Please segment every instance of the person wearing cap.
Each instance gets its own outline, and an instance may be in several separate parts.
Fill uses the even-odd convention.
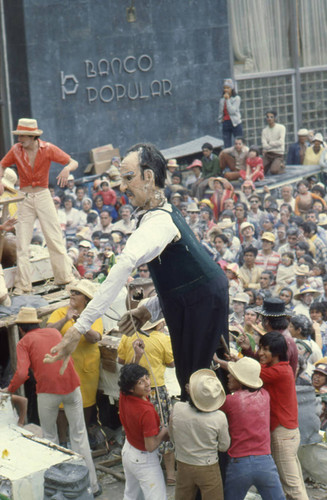
[[[236,180],[240,179],[240,171],[245,170],[246,164],[246,160],[249,149],[245,144],[242,137],[236,137],[234,141],[234,145],[230,147],[224,148],[221,152],[219,156],[220,163],[220,167],[224,177],[229,181]]]
[[[233,312],[229,315],[229,324],[239,324],[243,326],[244,322],[244,316],[245,308],[249,303],[250,298],[248,294],[244,292],[238,292],[232,299],[232,308]]]
[[[298,301],[295,306],[293,311],[295,315],[302,314],[310,320],[310,306],[314,299],[320,298],[320,293],[316,290],[312,288],[308,285],[304,285],[294,294],[294,299]]]
[[[243,133],[240,109],[241,100],[240,96],[236,93],[235,84],[231,78],[226,78],[223,83],[223,90],[222,95],[219,101],[218,122],[222,124],[222,131],[224,146],[224,148],[228,148],[232,146],[232,137],[242,137]]]
[[[172,176],[179,166],[177,160],[175,159],[169,159],[167,163],[167,168],[166,175],[165,186],[168,186],[172,184]]]
[[[196,202],[192,202],[188,204],[187,211],[188,216],[186,220],[188,224],[192,231],[195,231],[198,227],[199,229],[199,216],[200,210]]]
[[[214,371],[207,369],[202,369],[193,373],[189,380],[189,402],[175,402],[169,428],[170,435],[175,445],[175,451],[177,463],[177,472],[175,494],[175,500],[194,499],[199,488],[203,500],[215,499],[220,500],[224,499],[223,487],[219,464],[218,451],[224,452],[229,448],[230,440],[226,416],[220,409],[226,398],[224,390]]]
[[[243,253],[244,254],[246,248],[251,247],[259,248],[261,245],[258,240],[254,237],[255,232],[255,228],[253,224],[248,221],[246,221],[241,224],[240,228],[240,232],[242,236],[243,240],[241,245]]]
[[[59,445],[56,422],[60,403],[64,403],[65,411],[69,424],[69,431],[71,447],[73,451],[83,456],[88,468],[93,495],[98,496],[101,492],[91,454],[84,420],[80,381],[72,360],[69,360],[66,371],[63,375],[59,375],[60,363],[49,365],[43,364],[43,359],[46,353],[60,340],[61,336],[56,328],[40,328],[41,320],[38,319],[36,308],[22,307],[17,315],[16,323],[22,337],[18,342],[16,347],[17,355],[17,365],[15,373],[8,387],[4,390],[10,393],[15,393],[18,389],[29,377],[29,368],[33,371],[36,382],[37,404],[40,423],[44,438]]]
[[[312,384],[317,394],[326,394],[327,392],[327,364],[320,362],[315,363],[315,364],[312,376]]]
[[[77,189],[75,185],[75,178],[73,174],[70,174],[68,177],[67,182],[67,186],[64,192],[65,195],[69,195],[72,196],[76,201],[76,189]]]
[[[17,216],[18,222],[16,227],[17,259],[17,272],[15,278],[15,286],[14,293],[18,295],[30,292],[32,288],[31,279],[31,271],[29,261],[29,246],[32,236],[34,221],[39,218],[49,252],[51,264],[56,284],[62,285],[70,282],[73,278],[70,260],[67,255],[61,230],[48,186],[48,179],[51,161],[66,165],[57,176],[58,184],[62,189],[66,186],[70,172],[78,168],[78,163],[56,146],[48,142],[41,141],[39,137],[43,132],[38,127],[36,119],[20,118],[16,130],[12,133],[18,136],[18,143],[13,146],[0,162],[0,180],[4,174],[4,169],[13,165],[17,166],[20,183],[20,190],[27,194],[25,200],[19,204]],[[0,181],[0,194],[4,190]]]
[[[260,228],[261,227],[262,221],[263,215],[264,217],[264,212],[259,208],[261,205],[261,200],[259,195],[255,193],[253,193],[249,196],[248,201],[250,208],[248,212],[248,218],[249,222],[253,222],[257,224]]]
[[[283,335],[286,341],[287,347],[287,354],[290,365],[295,375],[297,369],[298,353],[297,348],[288,328],[289,324],[289,320],[288,319],[289,313],[286,309],[284,301],[276,297],[272,297],[263,299],[263,306],[258,311],[262,318],[262,326],[266,332],[277,331]],[[250,345],[246,338],[238,338],[238,342],[242,349],[242,353],[248,356],[255,357],[257,360],[259,356],[250,349]]]
[[[181,214],[175,207],[166,202],[163,191],[166,167],[166,162],[159,150],[151,144],[137,144],[128,150],[121,167],[122,182],[121,187],[122,192],[127,194],[132,205],[138,207],[136,211],[138,218],[137,228],[128,239],[119,259],[100,288],[94,299],[82,313],[74,326],[69,329],[69,334],[45,360],[52,363],[59,359],[66,359],[75,348],[80,338],[90,327],[93,322],[106,311],[126,282],[133,270],[141,264],[147,263],[158,295],[148,299],[145,304],[124,315],[119,324],[121,331],[126,334],[132,334],[150,318],[154,321],[163,314],[170,332],[178,380],[180,384],[183,398],[185,397],[185,386],[191,373],[198,369],[210,366],[214,352],[222,350],[221,335],[225,336],[228,342],[228,281],[223,271],[210,257],[198,241]]]
[[[125,480],[124,499],[129,500],[140,498],[155,500],[167,500],[166,487],[163,474],[159,460],[158,448],[161,442],[168,439],[168,428],[160,424],[160,419],[153,405],[149,400],[151,389],[149,373],[147,369],[135,363],[130,363],[123,366],[120,371],[118,383],[120,388],[119,407],[119,417],[125,432],[126,437],[122,451],[122,462],[124,469]]]
[[[300,128],[297,133],[298,141],[294,143],[290,144],[287,155],[287,159],[286,164],[289,165],[303,165],[304,159],[308,144],[308,130],[305,128]]]
[[[175,367],[170,337],[163,332],[165,321],[161,319],[154,322],[149,321],[142,327],[142,331],[148,332],[149,337],[135,333],[132,337],[123,335],[119,344],[117,352],[117,362],[123,365],[131,362],[139,364],[148,370],[150,374],[151,388],[151,392],[149,398],[159,415],[163,415],[165,427],[168,426],[172,408],[172,404],[165,382],[164,374],[167,367],[172,368]],[[166,470],[168,485],[175,484],[175,462],[172,443],[169,440],[159,445],[159,452],[163,458]]]
[[[225,273],[228,279],[229,283],[229,292],[230,300],[234,300],[232,299],[238,294],[242,292],[243,292],[243,287],[241,282],[239,278],[239,267],[237,263],[233,262],[234,263],[228,263],[225,268]]]
[[[304,158],[303,165],[319,165],[321,157],[325,147],[323,137],[321,133],[316,133],[314,137],[313,138],[312,145],[310,146],[306,149]]]
[[[284,159],[285,147],[285,139],[286,129],[284,125],[276,122],[277,113],[273,110],[266,111],[267,126],[262,131],[261,139],[263,152],[264,173],[274,175],[283,173],[285,169]]]
[[[260,289],[260,279],[263,269],[262,267],[255,265],[255,261],[258,251],[256,247],[250,246],[244,249],[243,258],[244,262],[239,271],[239,277],[242,283],[244,288],[250,288],[256,290]]]
[[[93,409],[96,402],[96,394],[98,386],[100,369],[100,353],[97,341],[101,340],[103,329],[102,319],[98,318],[91,326],[86,334],[80,338],[80,341],[72,356],[75,368],[80,378],[81,391],[86,425],[89,425],[90,420]],[[69,286],[70,296],[69,305],[55,310],[48,319],[47,327],[58,329],[63,337],[69,328],[74,325],[83,311],[94,296],[97,289],[97,285],[89,280],[83,279],[74,282]],[[64,439],[65,431],[65,422],[63,418],[60,423],[62,425],[59,429],[62,441],[67,441]]]
[[[204,178],[202,174],[202,160],[195,159],[185,170],[191,170],[192,174],[188,180],[187,185],[188,189],[190,189],[192,198],[196,198],[199,199],[203,198],[204,193],[207,186],[207,182]]]
[[[224,492],[224,500],[239,500],[244,498],[252,485],[256,487],[263,500],[284,500],[285,496],[283,492],[276,466],[271,455],[270,436],[270,399],[267,390],[263,388],[263,382],[260,377],[261,367],[259,362],[253,359],[245,357],[235,362],[220,362],[222,367],[228,370],[228,388],[231,394],[227,395],[226,400],[220,410],[226,413],[231,439],[231,445],[228,451],[229,461],[227,468]]]
[[[281,258],[279,253],[274,251],[273,249],[275,241],[275,235],[271,232],[264,232],[261,237],[262,249],[258,251],[258,254],[256,258],[255,264],[266,270],[272,271],[275,276],[278,268],[281,262]]]

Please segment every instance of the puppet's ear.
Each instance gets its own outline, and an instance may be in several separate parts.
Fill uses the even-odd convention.
[[[144,179],[147,181],[152,181],[150,180],[154,181],[154,173],[151,169],[147,169],[145,170],[144,171]]]

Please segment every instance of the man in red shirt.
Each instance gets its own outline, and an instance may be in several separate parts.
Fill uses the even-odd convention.
[[[72,281],[71,263],[67,255],[57,214],[48,186],[49,171],[52,161],[65,165],[57,177],[58,185],[62,188],[66,186],[69,174],[78,167],[78,163],[67,154],[56,146],[48,142],[40,141],[39,136],[44,132],[38,128],[36,120],[21,118],[13,134],[18,136],[18,143],[13,146],[0,162],[0,195],[3,191],[1,180],[5,168],[16,165],[20,181],[20,190],[27,194],[25,200],[19,204],[17,215],[18,221],[16,228],[17,242],[17,271],[15,282],[14,294],[19,295],[30,292],[32,288],[31,281],[31,274],[29,262],[29,245],[32,238],[34,222],[38,218],[46,241],[56,284],[63,285]]]
[[[16,322],[22,337],[17,346],[17,369],[8,387],[5,391],[13,393],[27,380],[29,367],[35,376],[39,418],[44,438],[59,445],[56,422],[60,403],[64,403],[64,408],[69,424],[70,439],[72,450],[82,455],[89,470],[90,481],[94,497],[101,493],[101,488],[98,484],[95,470],[90,450],[85,424],[79,378],[75,370],[72,359],[68,363],[67,369],[63,375],[59,374],[61,363],[57,362],[51,365],[43,363],[43,358],[50,349],[60,341],[61,335],[58,330],[51,328],[40,328],[35,308],[21,307]]]
[[[260,376],[264,383],[264,387],[270,395],[270,417],[271,447],[272,455],[276,464],[286,497],[293,500],[308,500],[302,474],[301,466],[297,454],[300,443],[300,434],[298,426],[298,410],[294,374],[287,359],[287,344],[283,335],[276,331],[272,331],[261,337],[259,345],[259,358],[261,366],[261,372]]]

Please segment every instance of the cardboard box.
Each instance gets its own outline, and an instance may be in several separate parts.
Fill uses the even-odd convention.
[[[90,154],[90,161],[94,163],[103,161],[108,159],[108,152],[112,151],[114,149],[113,148],[112,144],[107,144],[109,145],[106,145],[91,149]]]

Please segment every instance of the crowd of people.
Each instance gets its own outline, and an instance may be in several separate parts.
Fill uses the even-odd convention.
[[[230,306],[228,364],[222,357],[213,359],[213,368],[225,369],[228,373],[228,394],[212,370],[193,372],[186,387],[182,386],[183,401],[172,408],[162,374],[166,366],[174,366],[172,347],[163,330],[163,322],[149,323],[142,328],[150,333],[141,343],[138,337],[123,337],[118,352],[118,360],[123,366],[119,382],[121,390],[120,415],[127,437],[122,458],[127,480],[124,498],[133,499],[140,488],[147,499],[166,498],[165,485],[158,460],[158,447],[164,456],[168,484],[176,483],[176,499],[195,498],[197,488],[200,488],[203,500],[216,493],[217,498],[242,499],[253,483],[264,499],[308,499],[297,454],[299,446],[319,442],[319,431],[327,431],[327,197],[324,183],[314,176],[272,190],[265,188],[259,193],[255,185],[267,175],[284,172],[284,151],[278,146],[278,136],[285,140],[285,128],[275,122],[276,113],[267,111],[267,126],[262,137],[263,156],[257,146],[246,147],[245,141],[237,135],[233,146],[224,147],[218,157],[209,143],[202,144],[202,157],[181,168],[175,158],[168,161],[164,194],[174,208],[173,216],[194,233],[203,250],[210,257],[210,267],[222,269],[228,282]],[[105,281],[115,263],[119,263],[125,246],[136,228],[130,195],[120,190],[121,182],[129,182],[131,163],[124,166],[124,180],[120,171],[121,158],[113,158],[111,167],[92,183],[79,184],[71,173],[77,165],[64,153],[61,157],[56,148],[50,153],[65,165],[59,176],[59,186],[49,186],[50,196],[46,201],[43,185],[26,189],[26,203],[30,203],[29,230],[24,237],[16,235],[25,260],[29,239],[34,244],[48,247],[58,284],[72,283],[73,275],[81,281],[71,287],[70,305],[55,312],[48,320],[48,329],[57,329],[63,335],[76,322],[94,295],[93,284]],[[100,364],[97,343],[103,332],[101,320],[86,330],[73,355],[75,368],[80,378],[79,408],[84,408],[84,420],[89,421],[89,408],[94,407]],[[313,136],[313,145],[308,144],[310,133],[301,129],[297,148],[293,144],[289,151],[299,164],[306,164],[307,151],[315,153],[319,137]],[[61,235],[53,248],[48,242],[55,237],[46,230],[45,212],[39,212],[39,198],[45,206],[51,204],[48,218],[53,216]],[[9,185],[13,191],[17,176],[9,167],[16,161],[12,154],[0,165],[6,167],[2,179],[2,186]],[[309,392],[310,408],[303,419],[297,397],[304,387]],[[233,129],[239,130],[236,111],[222,103],[222,118],[229,116]],[[218,451],[227,451],[230,459],[222,481],[218,464]],[[21,295],[30,291],[30,276],[20,276],[16,294]],[[147,263],[142,263],[129,278],[150,278]],[[30,123],[14,132],[31,134]],[[226,89],[223,99],[239,101]],[[178,366],[179,381],[188,382]],[[64,269],[60,269],[59,255],[64,255]],[[252,427],[261,424],[259,438]],[[43,132],[35,127],[34,140]],[[231,124],[224,126],[226,134],[231,131]],[[56,440],[66,441],[65,421],[63,437]],[[306,438],[310,427],[314,437]],[[155,476],[149,477],[148,469],[151,467]],[[198,328],[206,318],[200,316]],[[261,407],[259,423],[256,409]],[[177,461],[177,475],[175,480],[175,456]],[[93,491],[98,491],[98,486],[94,480]]]

